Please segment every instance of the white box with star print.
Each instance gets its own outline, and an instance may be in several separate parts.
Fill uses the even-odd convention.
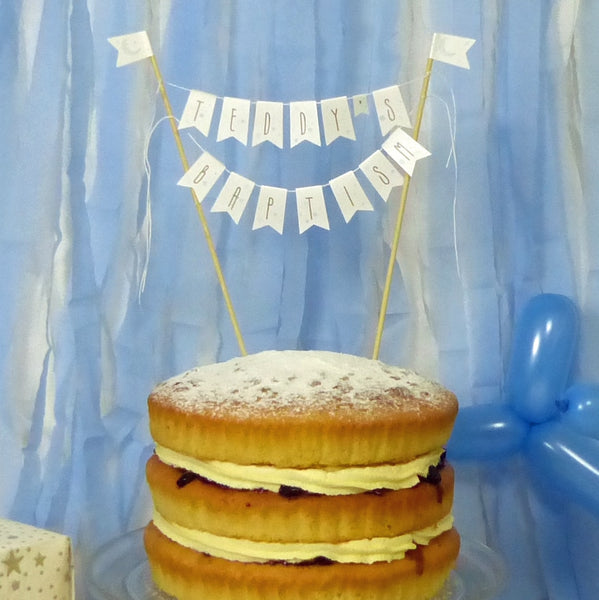
[[[73,600],[75,596],[71,547],[70,539],[66,536],[13,521],[0,519],[0,598],[8,600]]]

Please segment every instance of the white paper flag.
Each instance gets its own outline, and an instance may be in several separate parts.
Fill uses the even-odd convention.
[[[446,34],[434,33],[430,54],[430,58],[456,66],[467,69],[471,68],[470,67],[467,55],[468,51],[476,41],[475,39]]]
[[[360,165],[361,170],[386,203],[389,199],[391,192],[395,187],[400,187],[403,183],[403,177],[393,164],[380,150],[376,150],[372,155],[363,161]]]
[[[317,105],[316,101],[299,101],[290,103],[290,146],[293,147],[305,141],[307,141],[319,146],[321,145],[320,131],[319,127]]]
[[[347,97],[340,97],[336,98],[326,99],[321,101],[321,111],[326,145],[328,145],[336,139],[340,137],[344,137],[352,140],[356,139],[352,118]]]
[[[422,158],[430,156],[430,152],[399,127],[391,134],[383,144],[382,148],[389,156],[394,161],[407,173],[411,176],[416,162]]]
[[[396,127],[405,127],[410,128],[412,127],[409,116],[398,85],[394,85],[389,87],[374,91],[373,96],[379,123],[382,135],[385,136]]]
[[[329,183],[340,208],[346,223],[350,221],[357,211],[372,211],[373,208],[366,194],[362,188],[354,172],[349,171],[336,178],[332,179]]]
[[[223,102],[217,136],[217,141],[221,141],[233,137],[245,145],[247,145],[249,126],[251,101],[247,99],[224,97]]]
[[[367,94],[362,94],[353,97],[352,99],[353,111],[355,117],[361,114],[369,114],[368,99]]]
[[[241,218],[249,200],[255,185],[253,181],[242,176],[236,173],[232,172],[225,183],[212,207],[211,212],[224,212],[228,213],[237,225]]]
[[[326,230],[330,230],[322,186],[311,186],[309,187],[297,188],[295,191],[296,196],[299,230],[300,234],[313,226],[317,226]]]
[[[269,226],[281,234],[283,233],[284,221],[286,205],[287,189],[267,186],[261,186],[254,220],[253,227],[254,230],[267,226]]]
[[[195,127],[204,135],[208,137],[216,103],[216,96],[209,93],[197,90],[191,90],[179,123],[178,128],[183,129],[190,127]]]
[[[178,182],[178,185],[193,188],[195,192],[199,202],[203,201],[210,190],[224,171],[225,167],[222,163],[205,151],[189,169]]]
[[[153,56],[153,52],[149,38],[146,31],[139,32],[108,38],[109,43],[115,47],[118,51],[116,67],[119,67],[127,65],[149,57]]]
[[[283,122],[283,104],[277,102],[257,101],[255,107],[255,112],[252,142],[252,146],[256,146],[266,141],[269,141],[279,148],[283,148],[284,133]]]

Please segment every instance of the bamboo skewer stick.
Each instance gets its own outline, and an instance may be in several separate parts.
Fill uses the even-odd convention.
[[[190,188],[196,210],[200,220],[218,279],[224,298],[241,354],[245,356],[247,352],[230,295],[226,283],[220,262],[208,224],[201,204],[194,189]],[[190,166],[188,162],[169,98],[165,87],[163,78],[157,60],[153,54],[150,58],[159,86],[160,93],[168,116],[183,168],[185,172],[189,170]]]
[[[401,197],[399,212],[397,218],[388,266],[385,284],[383,292],[376,333],[372,359],[379,359],[380,349],[388,304],[389,301],[390,291],[402,227],[411,179],[410,175],[405,174]],[[428,58],[418,106],[415,125],[413,131],[413,138],[418,141],[429,85],[430,79],[434,62],[433,58]]]

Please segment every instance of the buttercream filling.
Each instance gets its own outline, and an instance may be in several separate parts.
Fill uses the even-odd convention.
[[[386,562],[403,559],[407,551],[415,549],[417,545],[426,545],[434,538],[453,527],[453,516],[449,514],[434,525],[414,532],[394,537],[382,537],[354,540],[337,543],[294,543],[264,542],[226,537],[184,527],[167,520],[155,510],[153,518],[155,526],[166,536],[181,545],[202,553],[232,561],[264,563],[274,561],[283,561],[289,563],[298,563],[324,557],[335,562],[371,564],[377,562]]]
[[[295,487],[309,492],[328,495],[346,495],[381,489],[389,489],[394,490],[410,488],[418,484],[421,477],[426,477],[430,467],[439,464],[444,451],[442,448],[420,456],[407,463],[358,467],[320,469],[314,468],[299,469],[281,468],[265,465],[238,465],[233,463],[220,461],[204,461],[178,453],[163,446],[156,445],[156,453],[162,462],[194,473],[206,479],[230,488],[247,490],[262,489],[278,492],[281,486]]]

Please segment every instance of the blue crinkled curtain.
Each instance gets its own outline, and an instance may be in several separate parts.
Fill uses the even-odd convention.
[[[240,353],[189,190],[176,185],[183,171],[149,60],[118,69],[109,37],[147,29],[176,115],[181,115],[190,88],[231,97],[287,102],[363,94],[399,83],[413,119],[433,31],[474,38],[469,71],[442,64],[435,65],[420,140],[433,154],[417,165],[406,212],[380,356],[385,361],[414,368],[454,389],[463,405],[500,401],[515,317],[529,298],[543,291],[569,295],[581,308],[582,326],[576,378],[599,381],[596,345],[599,334],[599,155],[598,3],[576,1],[362,0],[207,0],[130,2],[77,0],[0,0],[0,176],[3,208],[0,223],[0,450],[2,454],[0,515],[73,535],[81,569],[99,544],[143,525],[151,512],[142,470],[152,447],[147,430],[146,397],[155,382],[200,363],[226,359]],[[206,215],[248,351],[315,347],[370,356],[400,193],[385,202],[372,193],[373,212],[360,212],[347,224],[328,196],[330,231],[314,228],[300,235],[291,197],[283,236],[270,229],[252,230],[251,209],[237,225],[225,214],[210,212],[216,191],[205,200]],[[558,514],[531,489],[518,458],[496,464],[460,466],[455,516],[464,537],[490,545],[505,556],[512,575],[504,599],[595,599],[599,576],[592,561],[599,539],[598,521],[573,504]],[[356,141],[341,139],[321,148],[308,144],[282,150],[183,133],[185,149],[192,163],[204,148],[234,171],[260,184],[288,188],[318,185],[355,168],[383,143],[373,111],[355,118]]]

